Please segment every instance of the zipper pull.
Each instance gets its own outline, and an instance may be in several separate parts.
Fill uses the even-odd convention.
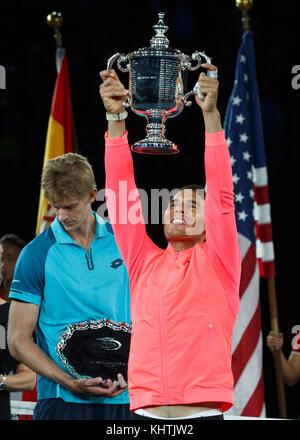
[[[93,270],[94,269],[94,265],[92,257],[92,251],[90,248],[90,252],[88,255],[86,252],[85,256],[87,261],[88,268],[89,270]]]

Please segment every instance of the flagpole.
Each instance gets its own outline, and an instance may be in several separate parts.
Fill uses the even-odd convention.
[[[63,24],[63,18],[61,13],[59,12],[53,11],[52,13],[47,16],[47,25],[54,29],[54,37],[56,44],[57,47],[62,47],[62,36],[60,30]]]
[[[246,32],[250,30],[250,18],[248,14],[248,11],[251,10],[251,9],[253,5],[253,0],[236,0],[236,6],[242,13],[242,23],[244,32]]]
[[[281,418],[287,418],[286,402],[285,397],[285,392],[282,371],[281,357],[280,350],[274,350],[273,355],[275,366],[276,381],[277,387],[277,391],[279,411]],[[269,305],[270,313],[271,329],[275,332],[279,332],[279,325],[276,292],[275,278],[271,278],[267,280],[268,289]]]
[[[62,40],[62,35],[60,29],[62,27],[63,23],[63,17],[61,13],[59,12],[53,11],[52,13],[47,16],[47,22],[48,26],[52,28],[54,31],[54,37],[56,44],[57,50],[62,49],[63,49]],[[78,152],[78,143],[77,136],[75,128],[75,123],[73,110],[72,103],[71,104],[71,110],[72,132],[73,152]],[[58,65],[58,61],[57,59],[57,63]]]
[[[275,366],[276,381],[277,389],[277,393],[279,412],[281,418],[287,418],[286,404],[284,383],[283,379],[280,352],[281,351],[277,350],[273,351],[273,355]],[[269,305],[271,326],[272,331],[279,332],[278,308],[277,307],[276,290],[275,279],[272,277],[267,280],[268,292]],[[253,0],[236,0],[236,6],[242,13],[242,21],[243,29],[244,33],[250,31],[250,18],[248,13],[251,9],[253,5]]]

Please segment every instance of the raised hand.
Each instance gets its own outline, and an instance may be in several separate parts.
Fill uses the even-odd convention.
[[[115,71],[112,69],[110,70],[105,70],[100,72],[100,76],[103,82],[100,86],[99,91],[105,108],[108,113],[120,113],[124,111],[124,105],[126,98],[129,92],[123,85],[120,81]]]

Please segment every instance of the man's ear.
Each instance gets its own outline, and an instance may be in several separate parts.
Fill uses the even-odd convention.
[[[97,192],[97,188],[94,188],[90,194],[89,195],[89,202],[92,203],[96,200]]]

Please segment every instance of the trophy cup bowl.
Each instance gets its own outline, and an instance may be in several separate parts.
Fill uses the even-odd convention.
[[[120,71],[130,73],[129,82],[129,95],[124,107],[131,107],[132,111],[138,115],[145,117],[147,121],[145,138],[133,144],[131,150],[138,153],[157,155],[166,155],[179,153],[179,148],[172,142],[165,138],[165,121],[180,114],[185,106],[190,106],[191,102],[186,99],[191,95],[197,93],[203,99],[196,86],[192,91],[185,93],[184,89],[183,72],[187,69],[191,71],[200,69],[203,57],[206,63],[211,63],[211,59],[203,52],[194,52],[190,57],[176,49],[169,48],[169,42],[165,34],[168,28],[163,21],[165,13],[159,13],[159,22],[153,27],[156,33],[150,43],[150,47],[140,49],[126,55],[117,53],[110,58],[107,63],[107,70],[111,69],[116,60]],[[192,66],[194,60],[196,65]]]

